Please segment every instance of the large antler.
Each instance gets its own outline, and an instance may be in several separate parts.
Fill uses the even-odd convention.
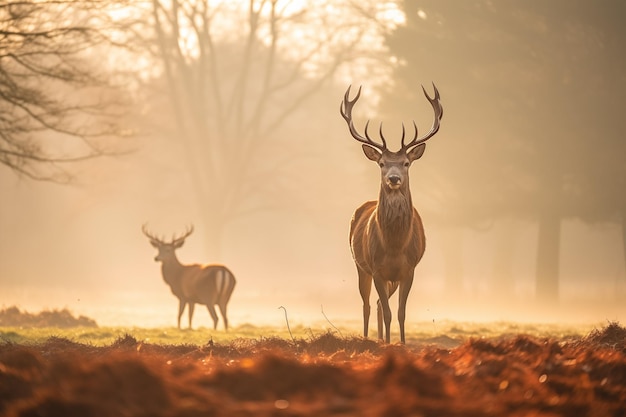
[[[431,137],[436,134],[439,129],[441,119],[443,115],[443,108],[440,102],[440,95],[434,83],[433,82],[434,94],[434,98],[430,97],[423,86],[422,87],[424,94],[433,108],[435,114],[435,118],[432,126],[429,132],[424,136],[418,139],[418,131],[417,126],[413,120],[413,123],[415,132],[414,137],[408,144],[404,143],[405,132],[404,125],[402,125],[402,150],[407,150],[420,144],[425,142]]]
[[[380,125],[379,133],[380,133],[382,144],[373,141],[368,134],[369,119],[365,126],[365,137],[358,133],[352,121],[352,109],[354,105],[359,98],[361,93],[361,87],[359,87],[357,94],[353,100],[349,100],[351,84],[346,91],[344,98],[340,106],[340,112],[342,116],[347,122],[351,135],[358,141],[365,144],[380,150],[383,151],[387,149],[386,141],[382,133],[382,122]]]

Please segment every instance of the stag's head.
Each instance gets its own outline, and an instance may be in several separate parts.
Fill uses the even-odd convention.
[[[158,249],[158,253],[154,260],[157,261],[165,262],[176,258],[175,254],[175,250],[183,246],[185,239],[192,233],[194,229],[192,225],[186,229],[185,233],[179,236],[174,235],[168,243],[162,238],[156,236],[148,231],[145,224],[142,227],[142,232],[149,238],[151,245]]]
[[[354,139],[362,143],[363,152],[367,158],[377,163],[381,169],[381,183],[386,186],[386,190],[398,190],[408,186],[408,171],[413,161],[419,159],[423,154],[426,146],[425,142],[437,133],[443,113],[443,108],[440,102],[440,94],[433,83],[435,97],[431,98],[422,86],[423,92],[433,108],[435,115],[434,122],[429,132],[422,137],[418,137],[418,127],[413,120],[414,136],[409,142],[405,144],[405,127],[402,123],[402,134],[400,151],[389,151],[382,129],[382,122],[380,125],[379,132],[381,143],[376,142],[370,138],[368,131],[369,119],[365,125],[364,136],[359,133],[354,126],[352,118],[352,108],[361,95],[361,86],[353,100],[349,100],[350,88],[349,86],[340,107],[341,114],[348,124],[349,130]]]

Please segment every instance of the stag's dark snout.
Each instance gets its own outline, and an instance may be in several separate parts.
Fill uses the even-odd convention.
[[[396,188],[400,186],[402,182],[402,178],[398,175],[389,175],[387,178],[388,185],[392,188]]]

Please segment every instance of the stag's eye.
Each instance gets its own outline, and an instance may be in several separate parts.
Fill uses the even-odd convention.
[[[384,163],[383,162],[379,162],[379,165],[381,168],[384,167]]]
[[[410,163],[409,162],[405,162],[404,165],[404,167],[409,167],[410,165]]]

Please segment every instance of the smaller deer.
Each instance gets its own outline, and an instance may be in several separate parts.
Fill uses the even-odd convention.
[[[154,260],[162,262],[162,275],[164,280],[170,287],[173,294],[179,299],[178,326],[180,330],[180,321],[186,305],[188,304],[189,328],[191,329],[195,304],[206,305],[214,323],[214,329],[217,329],[218,319],[214,306],[217,305],[223,318],[225,329],[228,330],[227,306],[235,286],[236,282],[234,275],[226,266],[214,264],[208,265],[193,264],[189,265],[184,265],[179,262],[175,253],[176,249],[182,247],[186,238],[194,231],[193,226],[189,227],[183,235],[179,237],[174,236],[170,242],[166,242],[162,239],[148,232],[145,223],[142,227],[142,232],[149,238],[151,245],[158,249],[158,253]]]

